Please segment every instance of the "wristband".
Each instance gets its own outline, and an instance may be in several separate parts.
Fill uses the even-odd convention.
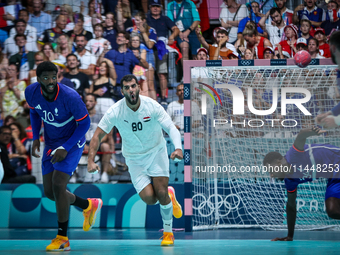
[[[191,33],[193,30],[192,31],[191,27],[188,28]]]

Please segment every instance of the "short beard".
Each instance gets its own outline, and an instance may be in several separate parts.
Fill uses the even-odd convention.
[[[134,101],[133,103],[130,99],[130,97],[126,96],[125,97],[129,104],[134,105],[136,105],[138,103],[139,95],[139,91],[137,91],[135,95],[136,99],[135,103]]]
[[[51,95],[55,94],[57,90],[58,85],[56,85],[53,91],[54,92],[51,92],[47,90],[46,89],[42,84],[41,87],[41,88],[46,94]]]

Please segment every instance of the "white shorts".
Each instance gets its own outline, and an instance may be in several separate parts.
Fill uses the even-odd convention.
[[[160,150],[155,153],[147,154],[141,158],[142,157],[134,158],[126,158],[126,163],[128,167],[132,182],[138,194],[147,186],[147,185],[151,183],[151,177],[169,177],[169,158],[167,153],[167,149],[164,145]]]

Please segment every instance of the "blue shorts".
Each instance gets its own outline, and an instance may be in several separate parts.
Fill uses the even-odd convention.
[[[330,197],[340,198],[340,179],[329,179],[328,182],[326,191],[325,196],[325,200],[326,200]]]
[[[152,49],[149,49],[147,52],[146,61],[150,64],[148,65],[152,65],[152,66],[155,70],[155,58],[154,53]]]
[[[199,41],[198,40],[196,33],[194,31],[190,33],[188,37],[189,41],[189,45],[191,52],[192,55],[197,55],[197,51],[199,47],[200,48],[201,45]],[[176,39],[179,47],[182,42],[184,42],[180,39],[179,35]]]
[[[74,146],[68,153],[65,159],[61,161],[54,164],[50,162],[53,156],[49,154],[56,148],[53,149],[48,147],[45,147],[42,160],[42,175],[45,175],[56,170],[63,172],[70,175],[71,176],[76,169],[78,165],[80,158],[81,158],[84,146],[83,145],[80,149],[78,146]]]

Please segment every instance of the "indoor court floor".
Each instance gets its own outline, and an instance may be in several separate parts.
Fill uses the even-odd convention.
[[[93,229],[89,232],[85,232],[81,229],[70,228],[69,235],[72,255],[104,255],[108,254],[113,255],[117,254],[122,255],[141,254],[152,255],[185,255],[194,254],[192,255],[205,254],[212,255],[219,254],[242,255],[249,254],[253,255],[260,254],[285,254],[289,255],[322,254],[328,255],[333,254],[340,254],[340,232],[336,231],[296,231],[294,242],[270,242],[271,239],[277,237],[283,237],[288,233],[285,231],[265,231],[257,229],[235,229],[219,230],[197,231],[189,233],[183,232],[175,232],[175,246],[171,247],[160,247],[162,233],[157,230],[133,229]],[[20,228],[16,229],[0,229],[0,255],[25,255],[46,254],[45,248],[55,236],[57,229],[27,229]]]

